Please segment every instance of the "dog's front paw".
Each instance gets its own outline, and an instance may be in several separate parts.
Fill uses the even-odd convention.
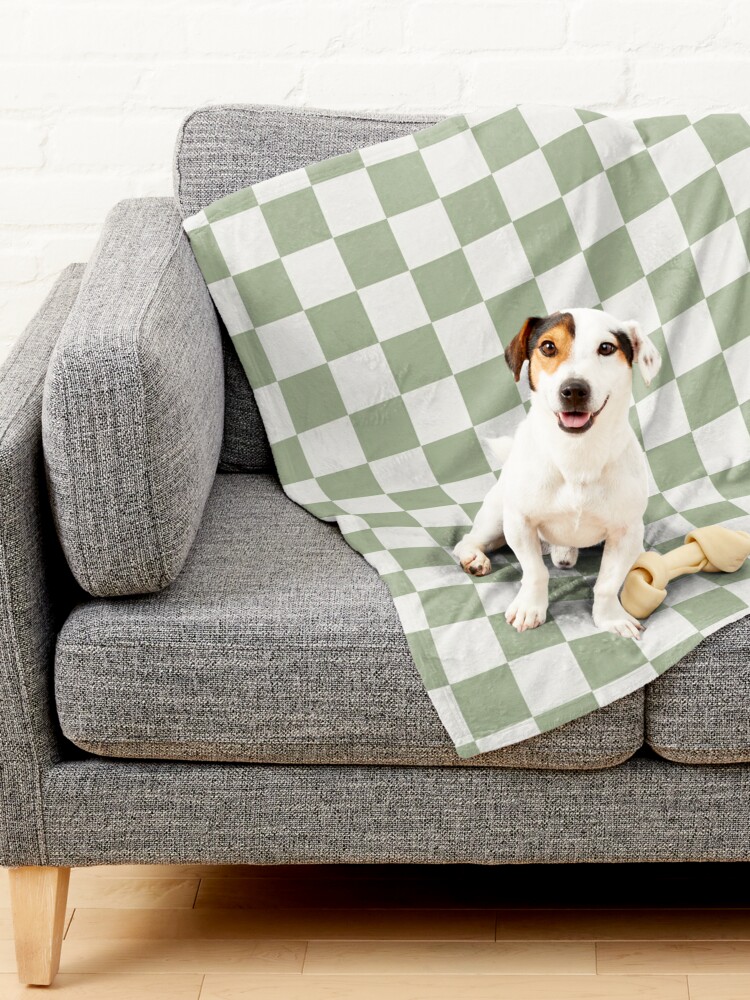
[[[491,564],[489,558],[477,547],[462,540],[454,547],[454,555],[459,561],[461,566],[468,574],[476,576],[483,576],[491,573]]]
[[[491,564],[490,559],[483,553],[478,551],[474,554],[466,557],[461,562],[462,568],[471,575],[482,576],[489,574],[491,570]]]
[[[528,629],[534,628],[544,623],[546,619],[547,603],[545,596],[524,591],[523,586],[506,611],[505,616],[507,622],[515,627],[518,632],[522,632]]]
[[[461,563],[464,569],[473,576],[486,576],[492,568],[492,564],[483,552],[477,552],[475,555]]]
[[[641,639],[641,633],[645,627],[634,617],[625,611],[617,599],[599,604],[595,602],[593,612],[593,619],[596,626],[601,629],[628,638]]]

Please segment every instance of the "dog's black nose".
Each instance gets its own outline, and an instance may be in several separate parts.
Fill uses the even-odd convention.
[[[576,410],[585,409],[590,396],[590,386],[584,380],[578,379],[568,379],[560,386],[560,396],[563,406],[567,409]]]

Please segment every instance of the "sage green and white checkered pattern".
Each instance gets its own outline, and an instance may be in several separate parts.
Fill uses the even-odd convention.
[[[513,382],[502,352],[527,317],[567,305],[598,307],[640,322],[663,353],[663,371],[649,390],[635,373],[631,419],[651,467],[646,544],[666,551],[692,527],[718,522],[747,529],[750,496],[750,124],[740,115],[676,116],[623,122],[586,111],[523,105],[490,115],[456,116],[417,133],[288,173],[225,197],[185,222],[195,254],[254,389],[286,494],[320,518],[338,523],[348,542],[376,568],[390,588],[423,681],[461,757],[467,757],[531,737],[624,696],[655,678],[711,632],[749,612],[750,566],[730,576],[701,574],[676,580],[640,643],[595,630],[590,613],[600,551],[583,552],[575,571],[550,570],[550,613],[544,626],[518,635],[502,614],[519,586],[519,566],[508,548],[492,556],[493,572],[480,580],[463,574],[450,553],[500,472],[485,439],[511,433],[528,407],[527,387]]]

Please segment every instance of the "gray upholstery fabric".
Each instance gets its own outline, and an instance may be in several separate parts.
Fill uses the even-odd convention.
[[[174,162],[175,195],[183,218],[194,214],[212,201],[254,183],[323,159],[412,132],[438,120],[424,115],[387,115],[362,112],[346,112],[270,105],[230,104],[199,108],[190,113],[181,125],[176,144]]]
[[[44,392],[43,437],[54,515],[68,562],[80,585],[94,595],[120,595],[156,591],[176,578],[194,538],[217,465],[223,424],[223,374],[219,331],[213,306],[171,199],[139,199],[120,203],[109,215],[95,252],[85,271],[78,299],[66,322],[51,359]]]
[[[624,760],[642,745],[643,691],[548,734],[468,761],[460,761],[436,715],[415,668],[390,595],[376,573],[345,542],[336,527],[321,522],[288,500],[273,477],[265,475],[218,475],[196,543],[179,578],[166,592],[138,599],[88,602],[76,608],[62,629],[57,648],[55,675],[57,707],[64,734],[81,748],[108,756],[267,762],[375,763],[576,768],[604,767]]]
[[[694,768],[636,756],[617,768],[588,772],[564,772],[494,768],[335,767],[87,761],[60,764],[46,775],[44,796],[50,863],[64,865],[147,863],[472,862],[558,862],[720,860],[750,860],[750,765]]]
[[[183,122],[177,140],[174,162],[175,195],[183,218],[193,214],[216,199],[254,183],[307,164],[409,133],[436,120],[425,116],[375,115],[259,105],[218,105],[195,110]],[[224,337],[226,396],[225,431],[220,468],[225,471],[252,471],[273,468],[265,434],[253,395],[231,343]]]
[[[40,783],[42,769],[59,759],[57,729],[53,711],[51,686],[54,645],[59,626],[79,592],[66,567],[52,525],[45,491],[41,436],[41,408],[44,377],[52,348],[78,293],[83,265],[72,265],[64,271],[0,370],[0,863],[37,864],[46,862]]]
[[[750,618],[747,617],[720,630],[709,637],[646,689],[646,730],[648,742],[657,753],[670,760],[692,764],[710,764],[750,762]]]
[[[225,472],[270,471],[275,468],[271,450],[255,398],[246,374],[221,320],[225,394],[225,414],[224,429],[219,468]]]

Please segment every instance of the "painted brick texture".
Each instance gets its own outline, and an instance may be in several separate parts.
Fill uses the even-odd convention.
[[[60,268],[72,260],[86,260],[109,206],[127,196],[170,194],[173,139],[182,117],[198,104],[227,101],[449,113],[527,101],[573,104],[615,114],[744,109],[750,82],[750,2],[744,0],[391,0],[0,0],[0,316],[0,360],[37,307]]]

